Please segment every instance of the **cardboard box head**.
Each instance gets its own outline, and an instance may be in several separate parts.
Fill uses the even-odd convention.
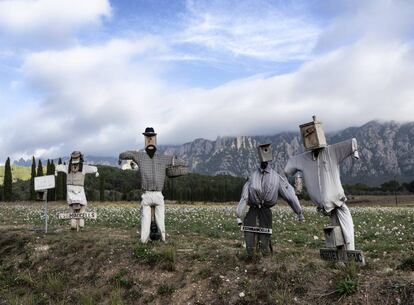
[[[327,146],[327,144],[324,131],[323,130],[322,123],[316,120],[316,116],[313,116],[313,121],[299,126],[304,146],[306,150],[311,150],[319,148],[322,148]]]
[[[257,146],[259,158],[260,162],[269,162],[273,160],[272,147],[270,143],[266,144],[264,144]]]

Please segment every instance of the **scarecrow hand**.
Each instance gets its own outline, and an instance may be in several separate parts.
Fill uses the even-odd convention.
[[[297,220],[301,222],[304,222],[305,220],[304,215],[301,213],[297,215]]]
[[[239,218],[237,218],[237,222],[238,226],[241,226],[242,224],[242,220]]]
[[[98,177],[99,177],[99,172],[96,172],[95,176]]]

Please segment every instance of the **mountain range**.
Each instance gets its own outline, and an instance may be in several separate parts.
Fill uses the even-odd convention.
[[[358,140],[360,159],[356,160],[349,158],[341,164],[342,179],[344,183],[365,183],[371,185],[376,185],[388,180],[395,179],[402,181],[409,181],[414,180],[414,122],[407,123],[371,121],[362,126],[347,128],[343,130],[325,134],[329,145],[354,137]],[[297,154],[303,151],[302,141],[299,132],[283,132],[270,136],[253,136],[219,137],[215,140],[209,140],[200,138],[188,143],[176,146],[162,145],[158,147],[160,152],[169,155],[173,154],[186,161],[192,172],[210,175],[226,174],[246,177],[258,164],[256,145],[267,143],[272,143],[275,163],[275,167],[281,171],[290,156]],[[117,166],[117,157],[106,157],[86,156],[87,163]],[[14,163],[20,165],[31,165],[31,160],[20,160]]]

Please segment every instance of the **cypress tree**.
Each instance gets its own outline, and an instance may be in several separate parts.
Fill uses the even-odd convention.
[[[43,172],[43,168],[41,159],[39,159],[38,164],[37,171],[37,175],[35,176],[39,177],[44,175]]]
[[[56,200],[62,200],[64,199],[63,194],[63,176],[64,174],[60,172],[58,172],[58,174],[56,178]],[[62,164],[62,162],[61,158],[59,158],[58,163],[58,165]]]
[[[62,177],[63,193],[63,199],[66,200],[67,196],[67,176],[63,174],[62,176],[63,178]],[[66,165],[65,161],[63,164]]]
[[[99,179],[100,178],[99,182],[100,182],[99,188],[100,192],[100,200],[101,202],[105,201],[105,191],[104,187],[105,181],[103,175],[100,175]]]
[[[48,159],[47,172],[48,175],[53,175],[54,177],[55,166],[53,160],[49,161]],[[49,189],[48,192],[48,201],[55,201],[55,189]],[[56,183],[56,178],[55,181]]]
[[[36,176],[36,163],[34,155],[32,158],[31,172],[30,187],[30,200],[32,200],[32,201],[36,199],[36,193],[34,187],[34,179]]]
[[[4,178],[3,185],[3,194],[4,201],[12,201],[12,172],[10,164],[10,158],[8,157],[5,164]]]

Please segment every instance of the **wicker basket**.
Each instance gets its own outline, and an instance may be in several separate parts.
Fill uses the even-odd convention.
[[[188,174],[188,171],[189,173],[188,167],[181,165],[173,165],[166,168],[166,175],[170,178],[172,178],[182,176]]]

